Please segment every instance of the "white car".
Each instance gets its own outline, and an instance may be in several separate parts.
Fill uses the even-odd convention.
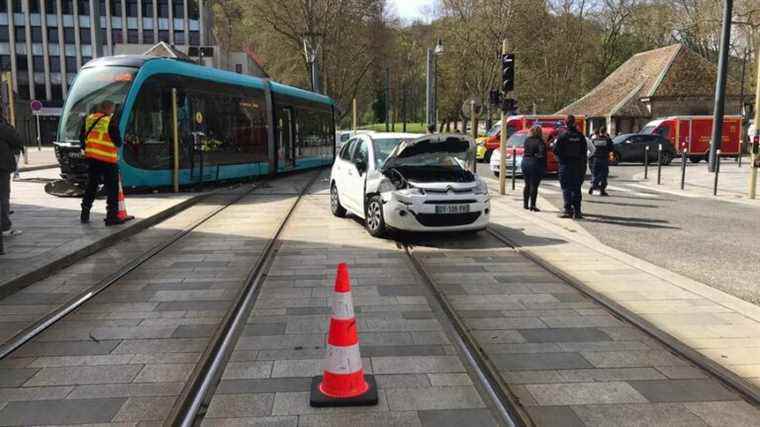
[[[475,144],[471,138],[460,134],[445,134],[425,135],[394,133],[359,134],[342,146],[332,168],[330,194],[331,212],[341,218],[349,212],[365,220],[365,225],[371,236],[382,236],[388,228],[411,231],[468,231],[484,229],[489,222],[490,204],[487,185],[477,174],[472,172],[475,160]]]

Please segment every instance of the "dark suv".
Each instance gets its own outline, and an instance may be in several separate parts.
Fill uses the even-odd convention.
[[[647,146],[649,147],[649,153],[648,157],[650,162],[656,162],[658,155],[658,146],[662,144],[662,151],[661,164],[668,165],[677,154],[670,141],[658,135],[648,134],[622,134],[617,136],[613,140],[613,150],[611,162],[613,164],[624,162],[643,162],[644,158],[644,154]]]

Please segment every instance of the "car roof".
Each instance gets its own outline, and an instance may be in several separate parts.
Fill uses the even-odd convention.
[[[398,139],[411,138],[416,139],[425,134],[411,133],[406,133],[384,132],[375,132],[366,135],[373,139]]]

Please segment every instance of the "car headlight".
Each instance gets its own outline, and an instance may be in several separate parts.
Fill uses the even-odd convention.
[[[488,194],[488,187],[484,180],[479,180],[477,185],[474,190],[474,193],[482,195],[483,194]]]

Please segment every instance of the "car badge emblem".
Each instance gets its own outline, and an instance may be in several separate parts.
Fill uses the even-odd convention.
[[[446,188],[446,192],[449,193],[453,193],[453,188],[451,186],[447,186]]]

